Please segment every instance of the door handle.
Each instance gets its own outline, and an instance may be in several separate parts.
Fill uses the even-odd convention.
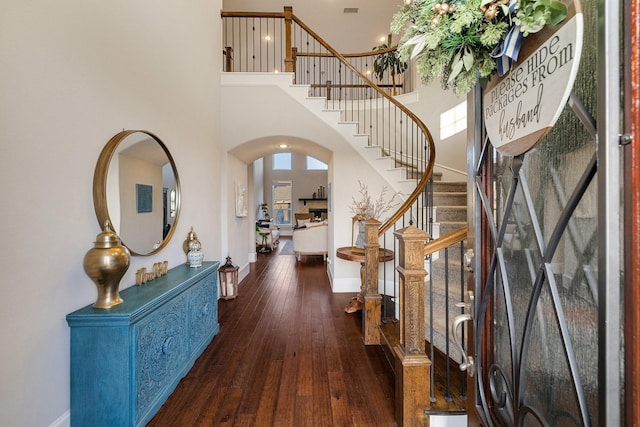
[[[468,355],[461,342],[461,339],[458,334],[458,329],[465,322],[473,320],[473,313],[465,313],[458,315],[454,318],[451,330],[454,343],[456,345],[462,356],[463,361],[459,364],[459,368],[462,372],[468,370],[469,375],[473,377],[475,373],[475,364],[473,357]],[[456,304],[456,306],[465,309],[471,309],[473,302],[473,292],[469,291],[469,295],[470,303],[461,302]]]

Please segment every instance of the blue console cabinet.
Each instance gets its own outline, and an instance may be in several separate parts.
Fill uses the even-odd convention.
[[[204,262],[201,268],[193,268],[183,265],[170,269],[166,275],[139,286],[133,286],[122,291],[123,303],[110,309],[95,309],[90,305],[67,315],[67,321],[71,329],[70,385],[71,399],[71,427],[143,426],[153,417],[219,330],[217,301],[218,297],[217,262]]]

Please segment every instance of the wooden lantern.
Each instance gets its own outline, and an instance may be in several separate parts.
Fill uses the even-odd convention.
[[[238,274],[239,266],[233,265],[230,255],[226,259],[226,263],[218,269],[221,292],[221,298],[225,300],[237,298],[238,282]]]

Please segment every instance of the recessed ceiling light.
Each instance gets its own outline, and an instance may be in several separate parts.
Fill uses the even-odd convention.
[[[385,42],[387,39],[387,37],[383,36],[381,36],[379,40],[381,42]]]
[[[285,143],[281,143],[279,146],[279,148],[283,148],[283,149],[288,147],[289,146]]]

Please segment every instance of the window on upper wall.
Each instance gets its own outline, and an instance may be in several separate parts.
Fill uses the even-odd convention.
[[[292,170],[292,158],[291,153],[275,153],[272,157],[272,163],[273,161],[272,168],[274,170]]]
[[[325,163],[311,156],[306,156],[306,169],[309,170],[328,170],[328,165]]]
[[[450,137],[457,133],[466,129],[467,125],[467,103],[465,101],[440,115],[440,139],[442,140]]]

